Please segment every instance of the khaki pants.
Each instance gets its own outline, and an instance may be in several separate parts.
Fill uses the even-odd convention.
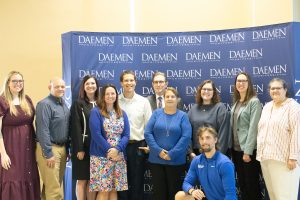
[[[270,200],[297,200],[299,184],[300,173],[300,169],[298,165],[295,169],[291,170],[287,169],[287,164],[283,162],[272,160],[265,160],[261,162],[261,166],[263,175],[267,188],[269,194]]]
[[[64,198],[63,189],[63,185],[62,183],[65,170],[66,166],[66,151],[65,146],[62,146],[52,145],[52,152],[55,158],[55,167],[53,168],[49,168],[46,164],[46,158],[43,157],[43,155],[41,147],[39,143],[37,143],[36,156],[37,161],[42,181],[43,182],[45,191],[43,196],[45,200],[63,200]]]

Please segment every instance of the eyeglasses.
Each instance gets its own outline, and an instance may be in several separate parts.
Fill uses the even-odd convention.
[[[280,90],[284,87],[272,87],[268,89],[272,91],[276,90]]]
[[[205,91],[210,92],[214,90],[211,88],[201,88],[201,91]]]
[[[14,84],[19,84],[17,83],[22,84],[24,83],[24,80],[12,80],[10,81]]]
[[[237,79],[236,82],[239,83],[245,83],[249,81],[247,80],[241,79]]]
[[[164,84],[166,82],[164,81],[153,81],[153,84],[157,85],[160,84]]]

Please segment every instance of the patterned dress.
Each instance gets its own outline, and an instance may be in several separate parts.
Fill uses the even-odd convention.
[[[90,191],[104,191],[108,192],[112,190],[121,191],[128,190],[127,177],[127,171],[126,162],[124,156],[122,152],[120,152],[118,161],[113,161],[105,157],[91,156],[90,161]],[[124,127],[124,118],[122,117],[118,119],[115,111],[109,112],[110,118],[106,118],[103,122],[103,127],[106,134],[107,142],[112,146],[116,146],[121,139],[121,135],[123,131]]]

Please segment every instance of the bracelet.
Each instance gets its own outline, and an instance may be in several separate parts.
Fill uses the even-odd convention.
[[[192,195],[192,194],[195,190],[196,189],[191,189],[189,192],[190,195]]]

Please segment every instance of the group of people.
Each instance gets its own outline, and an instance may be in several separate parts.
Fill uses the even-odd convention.
[[[145,98],[135,92],[137,81],[134,71],[122,71],[120,78],[123,94],[118,94],[116,87],[111,84],[104,85],[99,92],[99,83],[95,77],[88,75],[82,79],[78,96],[69,110],[64,102],[65,82],[60,78],[52,78],[49,85],[50,95],[38,103],[35,109],[31,100],[24,92],[24,80],[22,74],[16,71],[9,72],[0,96],[0,152],[1,158],[0,181],[0,199],[55,199],[59,200],[64,199],[62,182],[70,147],[71,145],[72,177],[77,180],[76,191],[77,199],[84,200],[143,200],[144,173],[147,160],[151,171],[153,188],[153,199],[158,200],[205,199],[214,200],[224,199],[232,200],[237,199],[235,183],[235,171],[243,200],[259,200],[261,196],[259,180],[261,170],[271,200],[297,200],[300,174],[300,105],[288,95],[287,83],[283,80],[276,77],[269,82],[269,93],[272,100],[263,106],[257,96],[250,77],[245,71],[237,75],[235,79],[232,107],[230,113],[221,101],[215,85],[212,80],[205,80],[199,86],[195,96],[196,102],[187,113],[182,111],[183,104],[176,89],[168,86],[168,82],[164,73],[155,71],[152,78],[152,84],[155,94]],[[192,160],[187,174],[185,174],[187,160]],[[41,193],[39,173],[44,186]],[[32,125],[35,117],[36,128]]]

